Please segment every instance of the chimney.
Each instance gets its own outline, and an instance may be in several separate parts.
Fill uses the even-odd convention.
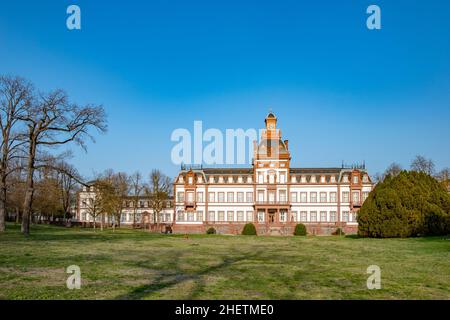
[[[289,150],[288,144],[288,140],[284,140],[284,144],[285,144],[287,150]]]

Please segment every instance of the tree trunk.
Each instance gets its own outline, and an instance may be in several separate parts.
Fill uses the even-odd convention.
[[[16,223],[19,223],[20,221],[20,208],[18,207],[16,207]]]
[[[2,180],[1,184],[1,188],[0,193],[1,193],[0,198],[0,232],[4,232],[5,230],[5,226],[6,206],[6,182],[5,184]],[[3,181],[3,176],[2,179]]]
[[[30,220],[32,209],[32,204],[34,192],[34,168],[36,145],[34,139],[30,139],[29,154],[28,162],[27,167],[28,172],[27,173],[26,185],[27,187],[25,195],[22,222],[21,230],[24,235],[29,235]]]

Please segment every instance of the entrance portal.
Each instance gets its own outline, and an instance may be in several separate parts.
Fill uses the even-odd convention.
[[[269,223],[274,223],[275,221],[275,215],[276,211],[274,210],[269,210]]]

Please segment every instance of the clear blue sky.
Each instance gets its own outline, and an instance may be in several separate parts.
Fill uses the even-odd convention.
[[[109,133],[96,137],[96,144],[89,144],[88,154],[77,148],[72,162],[87,176],[108,168],[130,172],[137,170],[147,173],[153,168],[159,168],[172,177],[179,168],[170,162],[171,132],[177,128],[192,128],[194,120],[202,120],[205,128],[260,128],[270,106],[276,114],[285,138],[289,138],[294,166],[340,166],[342,159],[348,163],[365,161],[371,173],[382,172],[393,160],[407,167],[417,153],[433,158],[438,168],[450,165],[450,0],[409,1],[352,0],[330,1],[255,1],[210,0],[110,1],[15,1],[0,2],[0,73],[15,74],[28,78],[43,90],[61,87],[68,91],[73,100],[81,104],[90,102],[104,104],[109,117]],[[82,31],[69,31],[66,27],[66,7],[71,4],[80,5],[82,13]],[[382,13],[382,30],[372,32],[366,28],[366,7],[371,4],[380,5]]]

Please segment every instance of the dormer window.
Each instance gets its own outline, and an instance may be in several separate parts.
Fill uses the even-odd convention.
[[[368,177],[369,176],[365,175],[363,177],[363,182],[366,183],[368,182]]]
[[[233,177],[229,176],[228,179],[228,183],[233,183]]]
[[[247,183],[252,183],[252,178],[250,175],[247,179]]]
[[[188,184],[193,184],[193,177],[191,176],[189,177],[188,178]]]
[[[306,183],[307,181],[306,176],[301,176],[301,183]]]
[[[198,181],[200,183],[204,182],[203,181],[202,176],[198,176],[197,182]]]
[[[214,178],[215,177],[211,176],[210,175],[209,180],[210,183],[214,183]]]
[[[179,178],[179,182],[182,183],[184,182],[184,179],[182,175],[180,175]]]
[[[334,183],[336,182],[336,177],[335,176],[331,176],[331,182]]]
[[[312,183],[316,183],[316,176],[311,176],[311,178],[310,182]]]
[[[348,177],[349,176],[345,175],[343,177],[343,182],[345,183],[349,182]]]
[[[321,176],[321,183],[325,183],[326,182],[325,177],[326,176]]]
[[[355,175],[354,177],[353,175],[353,184],[358,184],[359,182],[359,177]]]
[[[291,182],[294,183],[296,183],[297,182],[296,177],[297,176],[292,176],[291,178]]]
[[[219,183],[223,183],[224,181],[223,177],[221,176],[219,176]]]
[[[242,183],[243,181],[243,180],[242,176],[239,176],[238,179],[238,183]]]

